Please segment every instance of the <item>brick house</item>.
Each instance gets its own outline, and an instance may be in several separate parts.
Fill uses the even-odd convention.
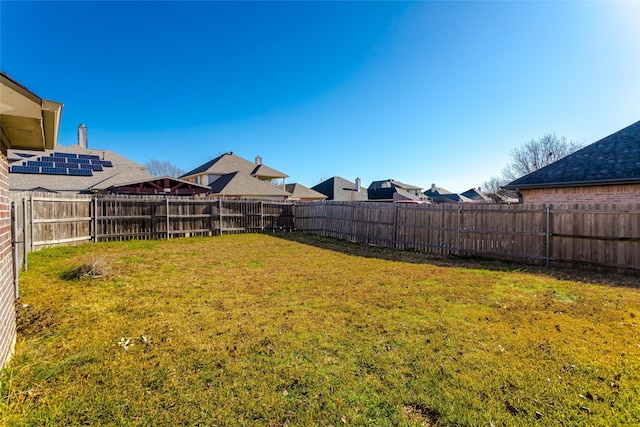
[[[511,182],[502,188],[517,191],[522,202],[529,203],[640,203],[640,121],[631,125],[579,150],[572,154],[549,165]]]
[[[57,140],[62,104],[42,99],[5,74],[0,72],[0,230],[0,367],[4,366],[13,350],[16,338],[16,331],[14,302],[16,297],[14,285],[14,276],[12,248],[8,166],[8,149],[13,148],[32,150],[41,150],[53,148]]]

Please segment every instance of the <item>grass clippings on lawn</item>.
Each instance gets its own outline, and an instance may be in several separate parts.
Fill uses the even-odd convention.
[[[539,271],[517,271],[509,265],[450,262],[416,253],[402,253],[295,234],[285,239],[266,235],[240,235],[160,241],[131,241],[44,250],[30,255],[28,272],[22,274],[18,321],[32,322],[21,327],[15,355],[0,377],[0,417],[6,425],[427,425],[525,425],[640,425],[640,292],[637,287],[557,278]],[[95,277],[69,274],[96,257],[108,264],[109,276]]]

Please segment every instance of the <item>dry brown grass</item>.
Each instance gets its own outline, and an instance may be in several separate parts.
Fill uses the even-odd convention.
[[[0,380],[2,421],[9,425],[417,425],[636,425],[640,420],[640,333],[636,324],[640,314],[640,295],[632,279],[605,283],[582,276],[580,280],[570,280],[566,273],[525,270],[509,264],[438,259],[417,253],[402,253],[295,234],[286,239],[262,235],[244,235],[151,242],[112,243],[41,251],[31,256],[29,273],[22,275],[23,303],[54,314],[49,334],[20,335],[15,357]],[[95,255],[106,255],[113,272],[109,277],[68,279],[65,274]]]

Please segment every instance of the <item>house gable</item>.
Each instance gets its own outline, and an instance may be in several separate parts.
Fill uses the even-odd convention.
[[[211,194],[215,196],[235,197],[244,198],[264,198],[282,200],[287,199],[291,194],[269,183],[264,182],[248,174],[240,172],[233,172],[222,176],[211,184]]]
[[[197,182],[199,177],[202,184],[211,184],[224,175],[235,172],[241,172],[247,175],[254,176],[264,181],[270,181],[273,179],[283,179],[289,176],[261,163],[261,159],[257,157],[257,163],[253,163],[243,158],[236,155],[232,152],[227,152],[184,174],[179,178]]]
[[[343,201],[367,201],[368,197],[367,192],[361,188],[358,191],[356,183],[351,182],[341,177],[334,176],[316,185],[311,189],[326,195],[328,200]]]

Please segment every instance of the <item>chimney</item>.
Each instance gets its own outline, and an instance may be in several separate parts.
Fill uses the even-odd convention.
[[[262,157],[260,156],[256,156],[255,160],[255,164],[258,165],[262,165]]]
[[[88,143],[87,128],[85,124],[80,124],[78,127],[78,144],[79,146],[84,148],[88,148]]]
[[[361,190],[361,182],[360,178],[356,178],[355,183],[356,188],[356,192],[360,192]]]

